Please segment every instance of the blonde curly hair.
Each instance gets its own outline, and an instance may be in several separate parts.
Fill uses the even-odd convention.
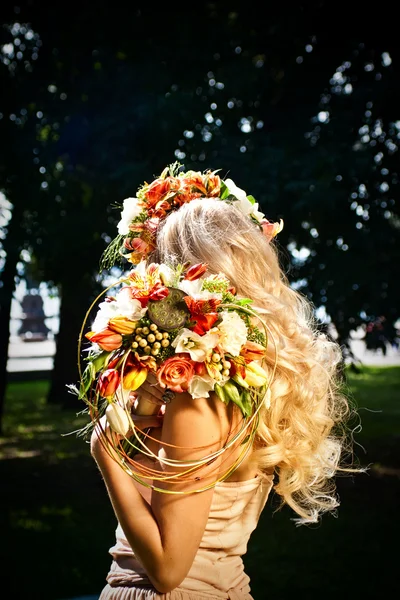
[[[286,503],[299,515],[296,524],[317,522],[320,514],[335,509],[339,504],[332,478],[338,471],[358,472],[362,470],[339,465],[344,450],[352,452],[346,424],[352,413],[349,401],[345,394],[338,367],[342,360],[340,345],[318,332],[313,304],[299,292],[290,288],[288,280],[279,263],[279,255],[274,239],[269,242],[258,228],[234,206],[218,200],[202,198],[184,205],[167,217],[160,227],[157,236],[157,247],[151,258],[156,262],[206,262],[210,273],[225,272],[239,295],[251,298],[255,307],[260,307],[277,345],[277,364],[274,378],[271,384],[271,407],[262,406],[251,459],[260,471],[270,471],[273,467],[279,476],[274,489],[281,498],[280,508]],[[272,373],[275,357],[274,345],[269,343],[263,367]]]

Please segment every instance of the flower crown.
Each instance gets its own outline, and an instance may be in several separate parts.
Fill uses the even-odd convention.
[[[180,163],[175,163],[164,169],[160,176],[151,183],[145,183],[138,189],[137,197],[125,199],[118,227],[119,234],[106,250],[102,259],[102,268],[108,268],[116,262],[121,254],[132,264],[138,264],[155,249],[157,232],[160,222],[172,212],[179,209],[182,205],[198,198],[213,198],[232,204],[252,220],[266,236],[269,241],[283,229],[283,219],[278,222],[270,222],[260,210],[255,198],[236,186],[231,179],[221,180],[216,171],[209,170],[204,173],[192,171],[182,172]]]

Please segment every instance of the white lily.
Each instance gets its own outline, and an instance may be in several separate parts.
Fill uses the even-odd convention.
[[[231,179],[224,180],[224,182],[227,187],[230,194],[234,196],[237,200],[234,205],[246,216],[252,215],[260,222],[266,216],[262,212],[258,210],[259,206],[259,203],[252,204],[248,198],[246,192],[237,186]]]
[[[215,385],[215,380],[207,374],[203,375],[204,376],[195,375],[192,380],[188,389],[189,393],[191,394],[192,398],[209,398],[209,391],[213,390]]]
[[[171,345],[175,348],[177,353],[189,353],[191,359],[197,362],[204,362],[207,356],[209,351],[213,349],[218,344],[219,336],[218,332],[214,332],[210,331],[202,336],[186,328],[184,328],[173,341]]]
[[[201,290],[203,283],[203,279],[198,279],[193,281],[185,280],[179,282],[178,287],[183,291],[196,300],[204,300],[215,299],[222,300],[222,294],[220,293],[210,292],[206,290]]]

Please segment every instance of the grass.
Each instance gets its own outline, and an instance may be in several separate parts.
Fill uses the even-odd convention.
[[[4,436],[0,440],[0,474],[2,485],[0,521],[3,542],[2,547],[3,587],[12,590],[11,597],[16,600],[56,600],[100,593],[112,559],[107,550],[113,543],[116,523],[103,483],[85,442],[74,435],[62,436],[86,424],[87,418],[45,403],[48,382],[10,383],[7,392]],[[341,503],[337,516],[325,515],[319,525],[296,528],[291,520],[294,515],[288,507],[277,512],[278,498],[272,493],[250,540],[244,562],[251,581],[252,595],[257,600],[272,597],[283,600],[298,596],[353,599],[381,598],[397,585],[397,541],[399,534],[398,503],[400,488],[400,406],[399,401],[400,367],[373,368],[364,366],[359,374],[349,372],[350,389],[361,419],[361,428],[355,435],[355,451],[361,463],[371,467],[366,474],[336,478]]]

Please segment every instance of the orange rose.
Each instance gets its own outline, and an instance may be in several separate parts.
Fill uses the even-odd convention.
[[[107,328],[97,333],[93,332],[89,332],[84,336],[92,342],[96,343],[100,346],[102,350],[108,351],[112,351],[118,349],[122,344],[122,334],[116,333],[110,329]]]
[[[182,353],[183,354],[178,354],[166,360],[157,371],[157,376],[158,382],[162,388],[167,388],[175,392],[180,393],[187,391],[194,375],[194,362],[188,359],[186,354]]]

